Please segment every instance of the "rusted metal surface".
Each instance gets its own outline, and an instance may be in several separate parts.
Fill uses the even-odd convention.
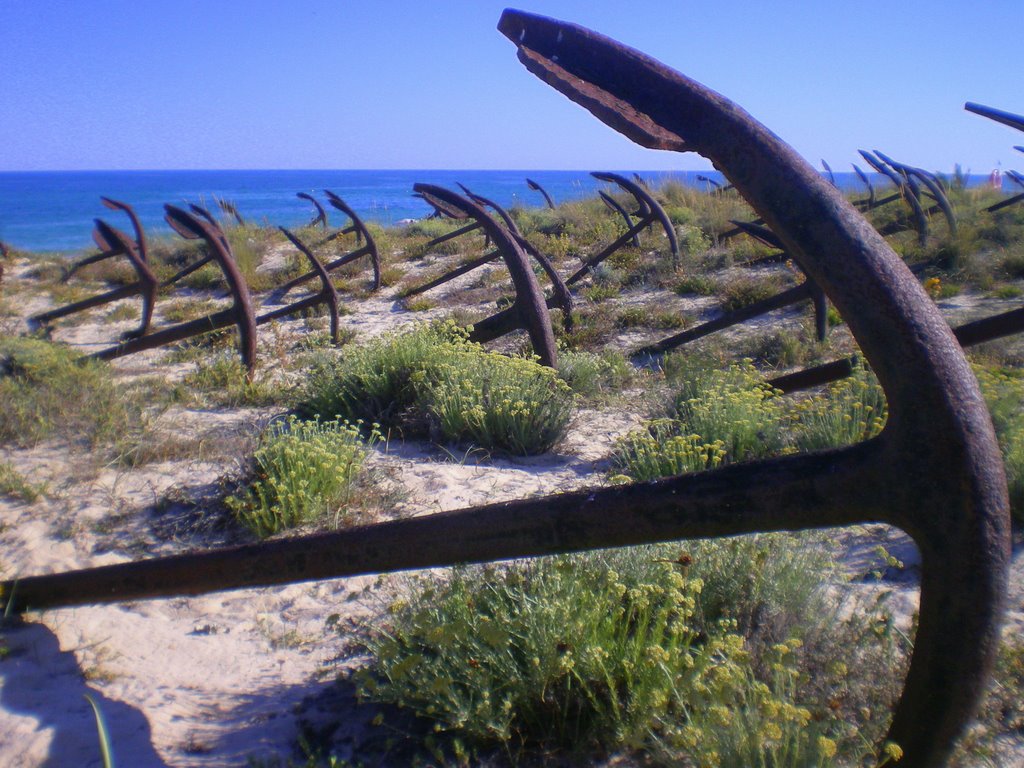
[[[308,193],[300,192],[295,194],[298,198],[306,200],[315,207],[316,215],[307,226],[313,227],[319,224],[321,228],[326,230],[329,226],[328,216],[326,211],[317,199]]]
[[[628,230],[633,229],[633,222],[629,213],[615,198],[603,191],[599,191],[599,196],[608,208],[617,213],[621,216]],[[638,235],[634,234],[632,238],[632,246],[637,249],[641,247]]]
[[[954,328],[953,332],[961,347],[969,347],[999,338],[1024,332],[1024,307],[974,321]],[[851,375],[856,363],[856,357],[850,357],[805,369],[771,379],[768,383],[785,394],[808,389],[841,380]]]
[[[889,178],[897,188],[901,196],[911,208],[916,224],[919,245],[925,246],[928,235],[928,224],[926,215],[918,199],[912,192],[904,177],[899,174],[896,170],[891,168],[881,159],[864,150],[858,150],[861,155],[873,169]],[[892,233],[882,229],[883,234]],[[903,225],[897,222],[898,227]]]
[[[679,261],[679,247],[674,227],[669,218],[662,207],[649,191],[647,183],[638,175],[634,174],[636,181],[632,181],[619,174],[608,172],[592,172],[592,176],[600,180],[616,184],[631,194],[637,201],[641,208],[642,215],[651,218],[652,225],[655,221],[660,224],[668,240],[674,266],[678,267]]]
[[[165,219],[174,230],[191,239],[198,238],[203,239],[223,274],[233,300],[232,307],[195,320],[155,331],[143,337],[129,340],[90,356],[99,359],[109,360],[152,349],[234,324],[238,326],[240,354],[250,376],[254,373],[256,356],[256,321],[248,287],[220,230],[202,217],[171,205],[165,205]]]
[[[971,102],[967,102],[964,106],[966,110],[1019,130],[1024,131],[1024,116],[1019,115],[998,109]]]
[[[372,291],[379,290],[381,283],[381,265],[380,258],[376,244],[371,234],[355,211],[341,198],[329,190],[324,190],[330,204],[350,218],[351,224],[342,234],[352,232],[357,233],[361,240],[365,240],[365,244],[324,265],[324,269],[329,272],[365,256],[370,258],[373,275]],[[320,274],[317,270],[313,269],[279,287],[275,292],[279,295],[283,295],[295,287],[315,278]]]
[[[511,275],[517,298],[510,309],[520,328],[525,328],[530,338],[535,353],[543,365],[557,367],[557,351],[547,304],[526,255],[514,236],[490,217],[479,203],[438,186],[426,184],[415,184],[415,191],[432,195],[449,205],[454,206],[465,212],[467,216],[478,222],[499,250]],[[483,342],[478,333],[478,329],[476,325],[470,339]]]
[[[909,672],[888,736],[903,749],[902,767],[933,768],[944,763],[978,702],[997,647],[1010,548],[1008,505],[1001,456],[982,397],[956,339],[917,281],[872,227],[794,151],[733,103],[645,55],[580,27],[516,11],[505,11],[498,28],[517,45],[519,58],[532,72],[643,146],[700,152],[711,159],[793,253],[803,254],[804,266],[841,312],[884,388],[890,408],[889,422],[878,438],[848,448],[746,463],[657,481],[482,506],[314,536],[18,580],[10,610],[201,593],[225,589],[519,557],[685,538],[884,522],[903,528],[916,540],[922,557],[920,620]]]
[[[1021,202],[1024,201],[1024,193],[1021,193],[1005,199],[986,208],[985,211],[989,213],[993,213]]]
[[[463,185],[459,184],[468,197],[479,205],[491,208],[501,219],[506,229],[522,250],[536,261],[545,273],[552,285],[552,300],[545,303],[548,308],[557,307],[562,311],[565,330],[571,331],[573,327],[573,318],[572,314],[573,300],[570,291],[551,261],[522,234],[511,215],[501,206],[492,200],[473,193]]]
[[[869,179],[862,169],[855,164],[851,164],[855,172],[865,186],[868,190],[869,198],[862,204],[869,210],[875,207],[875,190]]]
[[[551,197],[545,189],[539,184],[531,179],[527,178],[526,183],[531,190],[539,192],[543,197],[548,208],[553,210],[556,207]]]
[[[93,237],[106,255],[123,255],[127,257],[135,272],[137,278],[135,282],[86,299],[32,316],[29,320],[30,326],[41,326],[60,318],[115,301],[137,295],[142,297],[143,304],[141,324],[136,330],[124,334],[123,339],[134,339],[144,336],[148,330],[159,285],[157,279],[141,256],[134,241],[126,234],[110,226],[100,219],[96,219]]]
[[[112,210],[123,211],[129,218],[135,237],[135,253],[144,262],[148,262],[148,246],[144,231],[140,221],[132,206],[126,203],[102,196],[101,201],[104,206]],[[113,257],[124,254],[124,250],[119,250],[113,245],[104,241],[97,236],[97,230],[93,230],[93,238],[101,252],[84,258],[68,267],[61,280],[66,281],[76,272],[80,269],[91,264]]]

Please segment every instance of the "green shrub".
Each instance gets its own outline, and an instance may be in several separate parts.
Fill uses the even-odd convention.
[[[648,423],[646,430],[636,430],[619,439],[612,456],[613,470],[619,478],[642,482],[655,479],[711,469],[719,465],[725,458],[726,454],[723,442],[705,443],[699,434],[679,434],[680,423],[670,419],[660,419]]]
[[[714,295],[719,289],[719,282],[714,278],[706,275],[698,274],[694,274],[682,278],[673,286],[673,290],[678,294],[683,295],[694,294],[702,296],[707,296]]]
[[[773,296],[779,292],[779,287],[775,282],[746,277],[740,277],[724,283],[722,290],[721,308],[723,312],[732,312],[749,306]]]
[[[540,750],[559,748],[578,754],[586,750],[636,749],[648,741],[659,720],[681,710],[678,696],[738,652],[737,643],[716,639],[697,649],[692,621],[701,585],[667,563],[624,563],[618,554],[597,554],[522,562],[506,568],[474,568],[455,571],[447,584],[428,585],[404,601],[393,603],[386,630],[367,629],[364,638],[374,660],[358,677],[361,694],[375,701],[398,704],[433,722],[435,732],[449,738],[457,755],[505,748],[511,755],[524,748]]]
[[[681,423],[680,433],[699,435],[704,442],[710,444],[721,442],[726,452],[726,460],[732,462],[778,455],[785,448],[786,436],[783,427],[784,413],[776,393],[768,386],[748,359],[724,369],[712,369],[695,372],[684,384],[675,401],[676,416]]]
[[[230,349],[200,363],[196,370],[185,376],[184,385],[213,403],[228,407],[269,405],[283,402],[287,398],[284,389],[270,381],[266,369],[258,369],[251,379],[247,376],[247,371],[236,351]]]
[[[797,403],[793,414],[795,443],[801,451],[809,451],[842,447],[869,439],[880,433],[887,419],[887,406],[885,397],[880,385],[871,371],[863,364],[857,364],[852,375],[830,385],[827,394],[813,396]]]
[[[561,350],[558,359],[558,374],[569,385],[573,392],[586,397],[593,397],[601,394],[620,390],[633,375],[633,370],[630,364],[622,354],[614,351],[607,351],[599,354],[585,351]]]
[[[445,441],[466,442],[519,455],[531,455],[546,452],[564,435],[572,412],[571,389],[557,375],[556,371],[529,360],[488,353],[467,344],[464,349],[447,352],[443,359],[433,361],[424,373],[420,402]]]
[[[0,461],[0,496],[9,496],[31,504],[36,501],[47,492],[47,484],[36,484],[29,481],[8,462]]]
[[[127,433],[141,426],[141,409],[136,399],[115,383],[106,364],[81,358],[75,351],[61,345],[40,340],[21,338],[0,339],[0,433],[0,442],[28,446],[56,436],[92,448],[102,445],[111,445],[125,438]]]
[[[321,364],[312,371],[300,413],[328,418],[361,419],[416,434],[434,434],[444,440],[475,443],[481,447],[525,455],[547,451],[565,432],[572,409],[571,391],[553,370],[529,360],[489,353],[479,345],[468,342],[465,330],[450,323],[423,326],[412,332],[383,337],[342,357]]]
[[[557,750],[583,761],[618,753],[647,755],[644,764],[731,766],[803,766],[827,764],[838,746],[830,735],[835,724],[827,704],[813,710],[802,702],[800,643],[796,638],[753,645],[736,631],[739,624],[721,606],[743,605],[737,613],[760,619],[783,614],[791,620],[820,615],[824,599],[816,585],[824,558],[808,556],[795,536],[758,536],[724,542],[684,543],[686,551],[679,556],[679,544],[642,547],[455,570],[449,578],[422,577],[391,606],[386,620],[366,624],[360,634],[372,660],[356,676],[361,696],[414,716],[429,733],[423,741],[436,762],[484,762],[496,753],[530,765]],[[760,572],[752,573],[743,557],[752,558]]]
[[[465,341],[465,332],[452,325],[424,325],[410,332],[390,334],[376,338],[364,346],[346,350],[344,355],[321,360],[309,373],[299,413],[324,419],[361,420],[379,423],[385,428],[412,427],[409,413],[419,401],[419,388],[412,378],[414,374],[419,374],[435,360]]]
[[[286,422],[272,427],[254,455],[252,480],[243,491],[226,499],[226,503],[242,523],[260,537],[265,537],[293,527],[320,522],[330,515],[330,525],[337,527],[350,521],[350,514],[341,507],[349,500],[367,454],[367,443],[362,439],[358,427],[337,422],[301,421],[293,417]],[[376,433],[371,431],[370,444],[376,439]]]

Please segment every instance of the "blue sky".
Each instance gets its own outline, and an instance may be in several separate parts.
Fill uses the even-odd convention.
[[[352,2],[345,0],[80,0],[5,1],[0,4],[0,170],[217,168],[700,169],[710,167],[700,157],[638,149],[532,76],[518,63],[513,46],[494,29],[506,1]],[[946,172],[957,162],[977,173],[1024,167],[1024,155],[1012,149],[1024,134],[963,111],[965,100],[1024,114],[1024,86],[1016,41],[1022,22],[1020,0],[988,0],[982,3],[911,0],[612,2],[573,0],[523,0],[519,8],[582,24],[648,53],[739,103],[817,166],[823,157],[836,170],[849,170],[859,148],[881,150],[899,161]]]

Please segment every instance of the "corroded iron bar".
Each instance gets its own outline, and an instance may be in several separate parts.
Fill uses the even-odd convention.
[[[597,266],[622,247],[640,232],[647,228],[654,220],[649,216],[642,219],[630,229],[606,247],[597,255],[588,259],[580,269],[565,281],[567,286],[572,286],[581,280]]]
[[[965,348],[1006,336],[1024,332],[1024,309],[1017,309],[955,327],[953,332],[961,346]],[[772,387],[786,393],[804,390],[843,379],[852,374],[856,359],[851,357],[816,366],[772,379],[768,382]]]
[[[477,222],[474,222],[457,229],[434,238],[424,245],[424,248],[430,248],[474,231],[481,229],[481,225]]]
[[[964,107],[966,110],[1019,130],[1024,131],[1024,116],[1019,115],[994,108],[971,102],[967,102]]]
[[[295,194],[298,198],[306,200],[314,206],[316,212],[316,216],[309,224],[310,227],[320,224],[322,229],[327,229],[329,225],[327,212],[321,204],[310,193],[300,192]]]
[[[813,283],[809,280],[761,301],[727,313],[693,328],[688,329],[661,341],[638,350],[633,355],[640,356],[661,354],[716,332],[766,313],[809,299],[813,297]]]
[[[661,225],[669,242],[669,246],[673,257],[673,263],[676,268],[679,264],[679,247],[674,227],[661,205],[650,193],[645,182],[638,175],[637,178],[641,183],[627,179],[619,174],[608,172],[592,172],[592,176],[600,180],[617,184],[632,195],[639,203],[643,212],[649,212]]]
[[[238,325],[240,353],[250,378],[254,372],[256,355],[256,322],[248,287],[221,232],[202,217],[171,205],[165,205],[165,218],[172,228],[189,238],[202,238],[206,243],[223,274],[233,300],[232,307],[202,318],[160,330],[143,337],[129,340],[111,348],[96,353],[90,357],[108,360],[163,346],[170,343],[233,324]]]
[[[206,593],[240,588],[267,586],[354,575],[436,567],[649,542],[653,539],[725,535],[766,530],[790,530],[820,526],[819,510],[838,508],[837,518],[856,521],[875,495],[859,467],[871,467],[877,446],[860,447],[855,454],[817,454],[733,466],[717,471],[634,485],[566,493],[543,498],[504,502],[320,534],[49,575],[0,582],[11,612]]]
[[[351,221],[351,226],[360,238],[366,243],[362,250],[364,254],[369,255],[374,276],[373,280],[372,291],[380,290],[381,280],[381,263],[377,246],[371,233],[361,219],[345,201],[330,190],[324,190],[330,204],[348,216]]]
[[[230,307],[206,316],[155,331],[145,336],[133,339],[93,354],[89,357],[104,360],[111,360],[156,348],[209,332],[231,326],[236,323],[235,311]]]
[[[520,327],[524,327],[529,335],[535,353],[542,364],[553,368],[557,366],[557,351],[551,321],[542,291],[522,249],[511,234],[490,217],[478,203],[438,186],[417,183],[413,189],[436,197],[449,205],[456,206],[478,222],[500,251],[511,275],[516,294],[515,307],[520,320]]]
[[[406,298],[420,294],[444,284],[458,277],[476,269],[501,257],[500,250],[493,250],[481,256],[466,262],[454,269],[425,284],[408,289],[402,293],[402,297]]]
[[[506,228],[517,244],[541,266],[552,285],[552,294],[556,304],[562,311],[566,330],[572,330],[573,324],[572,308],[573,302],[570,291],[550,260],[523,236],[512,216],[501,206],[492,200],[473,193],[463,185],[459,184],[469,198],[480,205],[489,207],[497,213],[502,220]]]
[[[858,150],[862,157],[878,172],[884,175],[892,181],[900,192],[902,197],[911,208],[917,224],[918,238],[919,245],[925,245],[928,234],[928,227],[927,218],[916,196],[908,191],[908,187],[904,178],[878,158],[863,150]]]
[[[626,225],[627,229],[631,229],[633,225],[630,215],[623,206],[610,195],[603,191],[599,191],[599,196],[610,209],[618,213],[623,219]],[[634,234],[632,239],[633,247],[639,249],[641,246],[638,236]]]
[[[540,184],[528,178],[527,177],[526,182],[529,188],[534,191],[540,192],[544,199],[548,208],[553,210],[556,207],[551,197],[545,189]]]
[[[993,213],[997,211],[1015,204],[1024,200],[1024,193],[1021,193],[1006,199],[986,208],[985,211],[989,213]]]
[[[207,264],[213,261],[214,257],[208,254],[183,268],[178,272],[163,282],[161,286],[166,287],[176,283],[191,274],[197,271]]]
[[[856,174],[868,189],[869,196],[866,202],[866,208],[870,209],[875,207],[875,190],[869,179],[862,169],[855,164],[851,164]]]

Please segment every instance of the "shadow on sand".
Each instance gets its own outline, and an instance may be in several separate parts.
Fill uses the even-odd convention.
[[[23,717],[0,717],[0,744],[7,743],[3,751],[13,758],[13,766],[44,766],[48,768],[71,766],[102,766],[95,716],[86,698],[87,694],[98,704],[105,718],[118,765],[147,768],[167,765],[153,749],[149,722],[140,711],[122,702],[110,699],[88,685],[73,653],[61,650],[57,636],[43,623],[17,621],[5,625],[2,630],[3,641],[10,653],[0,664],[0,706],[6,713]],[[32,718],[35,726],[22,718]]]

